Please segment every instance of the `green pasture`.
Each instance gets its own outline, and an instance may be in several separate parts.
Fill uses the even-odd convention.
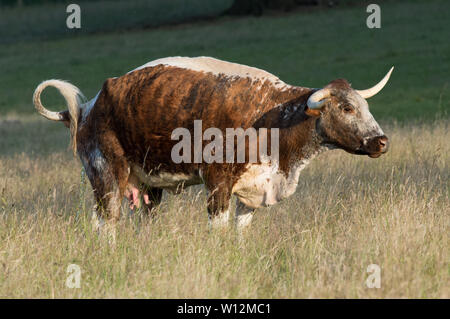
[[[364,89],[380,80],[392,64],[396,68],[389,84],[380,94],[369,101],[375,117],[383,121],[427,121],[448,116],[450,93],[449,89],[450,71],[450,30],[448,23],[449,1],[436,0],[432,1],[392,1],[382,2],[381,11],[382,24],[380,29],[370,29],[366,27],[366,5],[346,6],[331,8],[306,8],[287,14],[271,14],[260,17],[248,17],[238,18],[224,17],[197,23],[192,22],[173,26],[114,32],[83,33],[83,28],[90,30],[90,20],[82,21],[82,29],[71,34],[65,31],[66,35],[48,40],[18,36],[17,41],[0,44],[0,115],[34,113],[31,98],[33,91],[39,82],[51,78],[68,80],[78,86],[88,97],[93,97],[106,78],[120,75],[153,59],[169,56],[195,56],[206,55],[262,68],[277,75],[287,83],[310,87],[322,87],[332,80],[341,77],[348,79],[355,88]],[[58,109],[65,109],[64,104],[55,91],[44,95],[44,103]],[[63,9],[60,14],[64,20],[67,15]],[[21,10],[8,9],[12,15]]]

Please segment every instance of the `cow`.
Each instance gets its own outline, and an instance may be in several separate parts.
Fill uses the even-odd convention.
[[[213,228],[226,227],[229,222],[230,201],[233,194],[237,198],[235,225],[240,232],[250,225],[255,209],[275,204],[295,192],[301,171],[318,154],[331,149],[342,149],[349,153],[377,158],[388,151],[388,139],[370,112],[366,100],[380,91],[389,80],[393,67],[377,85],[365,90],[355,90],[346,79],[333,80],[322,88],[310,88],[286,84],[273,74],[257,68],[207,57],[168,57],[149,62],[119,77],[107,79],[94,99],[86,101],[79,89],[70,83],[59,80],[47,80],[38,85],[33,96],[34,106],[41,115],[50,120],[61,121],[70,129],[71,143],[74,154],[78,154],[93,189],[95,200],[96,230],[106,229],[114,238],[122,200],[127,197],[132,209],[141,203],[150,215],[161,200],[163,190],[176,191],[189,185],[204,184],[207,191],[207,207],[209,223]],[[175,163],[171,155],[177,140],[173,139],[174,129],[184,128],[193,134],[195,120],[202,120],[202,132],[213,127],[224,131],[228,128],[278,129],[278,156],[276,160],[264,161],[259,156],[256,162],[248,161],[248,144],[244,162],[185,162]],[[40,97],[42,91],[49,86],[55,87],[65,99],[68,110],[53,112],[43,107]]]

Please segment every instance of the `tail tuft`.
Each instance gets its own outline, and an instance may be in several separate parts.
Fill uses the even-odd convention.
[[[65,99],[67,104],[70,121],[71,147],[75,156],[77,151],[76,142],[76,136],[81,106],[86,99],[79,89],[75,86],[65,81],[52,79],[45,81],[38,85],[34,93],[33,98],[34,106],[41,115],[50,120],[57,121],[65,121],[64,112],[56,112],[50,111],[43,106],[41,102],[40,95],[45,88],[49,86],[55,87]]]

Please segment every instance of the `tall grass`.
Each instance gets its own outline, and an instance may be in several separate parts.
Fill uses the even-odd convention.
[[[141,22],[151,13],[150,23],[179,18],[170,15],[185,13],[188,18],[204,1],[189,1],[191,6],[168,0],[152,11],[145,1],[130,1],[136,12],[121,20],[126,9],[115,3],[111,12],[101,12],[101,17],[91,16],[103,0],[84,5],[83,28],[78,37],[58,33],[67,15],[49,8],[47,13],[33,7],[0,11],[0,178],[0,297],[281,297],[430,297],[449,298],[449,175],[450,151],[448,123],[449,64],[448,0],[382,2],[382,29],[366,29],[364,7],[312,11],[258,18],[221,19],[214,24],[208,23],[150,30],[90,34],[89,28],[129,27]],[[32,91],[40,81],[50,78],[69,79],[92,98],[106,78],[119,75],[150,60],[171,55],[207,55],[267,69],[289,83],[318,88],[339,77],[346,77],[358,88],[365,88],[376,82],[391,65],[397,66],[392,78],[383,92],[369,101],[371,110],[392,142],[391,151],[378,159],[354,156],[338,151],[324,153],[302,172],[297,192],[281,204],[257,212],[252,226],[243,241],[238,241],[235,232],[209,233],[206,221],[205,194],[201,187],[188,188],[179,196],[166,195],[155,221],[124,211],[115,251],[103,246],[91,230],[90,215],[93,204],[91,189],[87,187],[85,201],[80,186],[80,164],[68,151],[68,132],[63,126],[27,114],[34,112],[31,102]],[[82,273],[80,290],[65,287],[68,264],[80,265]],[[369,264],[381,266],[381,289],[369,289],[365,284]],[[43,103],[56,110],[62,110],[61,97],[49,89]],[[204,13],[217,11],[224,1],[209,1]]]
[[[448,121],[439,121],[429,125],[383,125],[392,142],[391,151],[377,160],[350,155],[341,151],[333,151],[323,154],[302,172],[297,192],[279,205],[257,211],[251,228],[242,241],[238,240],[233,230],[222,233],[209,233],[206,220],[205,195],[201,187],[188,188],[180,196],[166,195],[157,218],[152,220],[125,212],[121,220],[116,250],[105,247],[91,231],[90,220],[92,197],[89,186],[86,201],[86,209],[79,214],[80,164],[64,149],[67,139],[65,128],[31,118],[20,127],[30,138],[23,151],[2,149],[0,161],[0,297],[84,298],[95,297],[190,297],[257,297],[261,298],[326,297],[350,298],[389,297],[450,298],[448,233],[450,209],[449,195],[450,153]],[[78,264],[81,268],[81,289],[70,289],[65,286],[68,264]],[[368,275],[366,270],[371,263],[381,266],[381,289],[368,289],[365,283]],[[40,144],[36,126],[54,130],[42,144],[52,142],[57,150],[27,151]],[[9,124],[9,141],[20,141],[21,137],[12,127],[19,125],[10,118],[8,122],[0,122],[0,129]]]

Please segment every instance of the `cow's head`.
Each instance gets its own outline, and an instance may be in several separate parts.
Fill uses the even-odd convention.
[[[388,139],[370,112],[366,99],[378,93],[386,84],[391,74],[393,68],[391,68],[384,78],[375,86],[366,90],[354,90],[347,81],[342,79],[333,81],[323,88],[312,94],[308,99],[306,113],[311,116],[320,116],[318,123],[318,129],[323,138],[325,144],[330,144],[353,154],[367,155],[374,158],[378,157],[388,151]]]

